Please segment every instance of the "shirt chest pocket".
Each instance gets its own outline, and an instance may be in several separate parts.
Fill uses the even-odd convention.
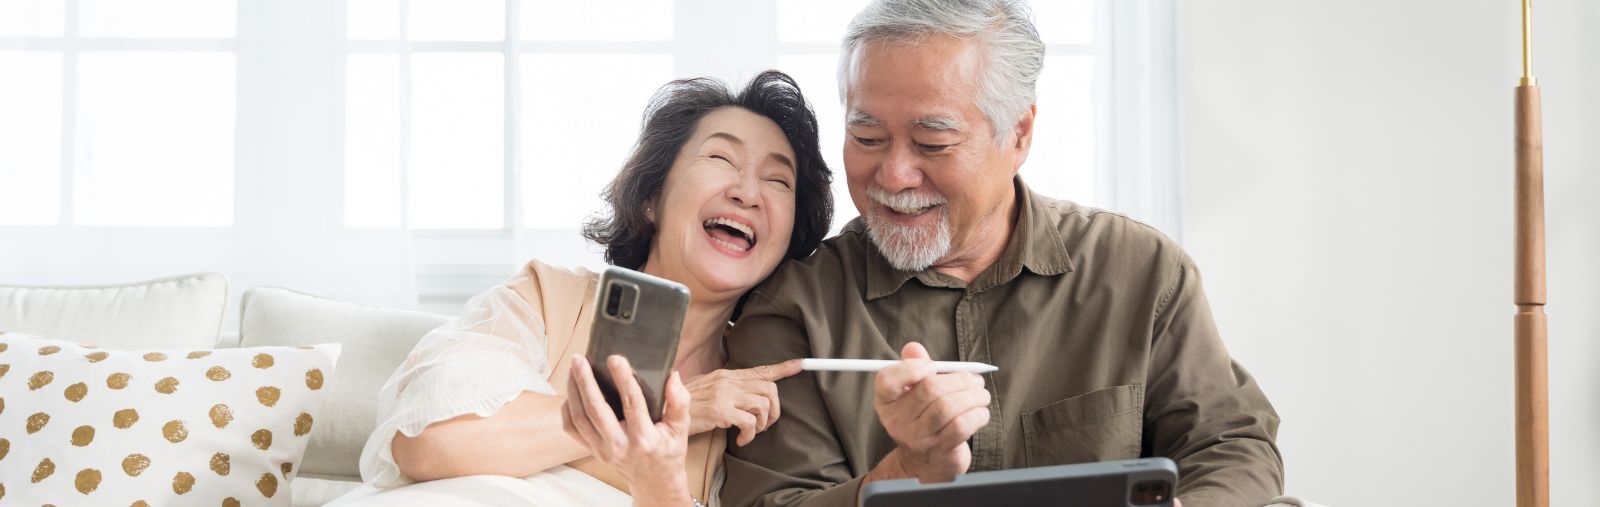
[[[1025,465],[1031,467],[1136,458],[1140,456],[1142,428],[1142,385],[1122,385],[1094,391],[1048,404],[1039,409],[1021,414],[1025,451]]]

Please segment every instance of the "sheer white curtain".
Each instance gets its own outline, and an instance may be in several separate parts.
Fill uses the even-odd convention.
[[[839,36],[864,0],[617,0],[570,2],[515,0],[0,0],[0,277],[0,282],[99,283],[206,269],[227,273],[237,292],[258,285],[277,285],[358,302],[453,312],[464,299],[503,279],[530,257],[561,265],[601,265],[600,252],[578,235],[583,220],[604,209],[598,195],[628,155],[646,102],[657,87],[676,77],[713,76],[735,86],[764,69],[777,68],[795,76],[820,116],[823,152],[836,176],[836,229],[855,216],[842,175],[843,124],[835,74]],[[1034,149],[1022,172],[1031,185],[1046,194],[1125,212],[1178,235],[1171,43],[1173,0],[1053,0],[1033,2],[1037,25],[1048,46]]]

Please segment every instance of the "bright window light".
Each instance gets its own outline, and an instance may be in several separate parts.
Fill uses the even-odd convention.
[[[1050,0],[1029,2],[1033,12],[1041,39],[1047,44],[1091,44],[1093,40],[1094,12],[1094,0]]]
[[[60,37],[63,33],[65,0],[0,0],[0,37]]]
[[[399,4],[400,0],[346,0],[346,34],[349,39],[366,40],[391,40],[399,38],[400,11]]]
[[[0,75],[9,77],[0,80],[0,132],[0,225],[54,225],[59,223],[60,150],[62,106],[62,58],[59,54],[15,51],[0,51]]]
[[[1067,55],[1047,57],[1036,89],[1038,110],[1030,153],[1020,173],[1028,185],[1042,194],[1091,206],[1102,205],[1096,200],[1094,111],[1092,89],[1094,61],[1092,56]]]
[[[547,54],[522,57],[522,172],[526,226],[534,228],[577,228],[592,214],[604,208],[599,195],[605,185],[617,174],[636,140],[641,116],[653,93],[672,78],[672,57],[663,55],[597,55]]]
[[[344,172],[345,196],[344,209],[346,225],[350,227],[397,227],[401,225],[401,126],[401,109],[399,56],[391,54],[363,54],[348,56],[346,68]]]
[[[232,53],[204,52],[125,52],[87,53],[80,55],[75,147],[74,214],[79,225],[183,226],[229,226],[232,222],[234,149],[235,59]]]
[[[866,5],[866,1],[856,0],[821,2],[813,0],[778,0],[778,40],[784,42],[838,44],[851,20]]]
[[[504,39],[505,9],[505,0],[410,0],[409,39],[419,41],[492,41]]]
[[[412,83],[409,173],[410,187],[410,226],[423,229],[498,229],[504,225],[504,97],[503,56],[497,53],[418,53],[411,56]]]
[[[663,41],[672,39],[674,22],[673,2],[656,0],[606,0],[600,1],[523,2],[520,19],[522,38],[529,40],[592,41]]]
[[[235,1],[229,0],[78,0],[79,30],[82,36],[93,37],[160,38],[232,38],[236,32]]]

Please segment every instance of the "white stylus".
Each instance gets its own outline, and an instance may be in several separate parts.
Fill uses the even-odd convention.
[[[801,364],[802,370],[809,371],[841,371],[874,372],[901,362],[896,360],[838,359],[816,358],[803,358]],[[993,365],[975,362],[947,361],[933,361],[937,373],[965,372],[982,373],[997,371],[998,367]]]

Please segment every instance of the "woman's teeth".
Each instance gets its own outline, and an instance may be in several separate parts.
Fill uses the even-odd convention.
[[[746,251],[752,248],[756,242],[756,237],[753,231],[746,225],[726,218],[714,218],[704,222],[703,225],[713,241],[735,251]],[[716,234],[715,231],[722,231],[722,235]]]
[[[712,235],[711,239],[721,245],[735,251],[746,251],[750,247],[743,245],[738,245],[724,240]]]
[[[754,233],[750,228],[743,224],[729,219],[719,217],[708,220],[704,224],[708,227],[721,225],[732,229],[743,235],[747,239],[754,243],[755,237]]]

